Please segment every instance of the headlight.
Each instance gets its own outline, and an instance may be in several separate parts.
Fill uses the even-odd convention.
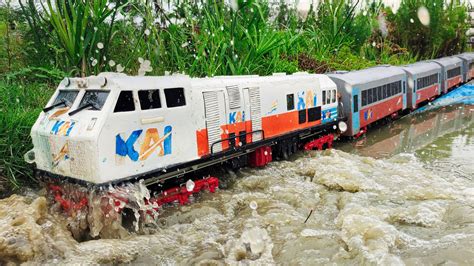
[[[35,154],[33,149],[30,150],[26,153],[24,155],[24,159],[27,163],[31,164],[35,162]]]
[[[341,133],[344,133],[347,129],[347,124],[343,121],[341,121],[338,123],[338,127]]]

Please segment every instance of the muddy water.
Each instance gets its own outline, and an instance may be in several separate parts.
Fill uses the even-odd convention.
[[[263,169],[244,169],[237,173],[227,175],[226,188],[214,193],[199,196],[192,205],[165,210],[160,218],[158,227],[148,229],[153,233],[146,235],[133,234],[122,239],[99,239],[79,243],[74,240],[65,225],[65,218],[48,211],[45,199],[35,194],[11,197],[0,201],[0,262],[57,263],[206,264],[235,264],[239,263],[278,264],[408,264],[474,264],[474,107],[456,106],[404,118],[386,127],[372,130],[366,137],[357,141],[338,144],[336,149],[320,152],[316,151],[300,153],[288,161],[275,162]]]

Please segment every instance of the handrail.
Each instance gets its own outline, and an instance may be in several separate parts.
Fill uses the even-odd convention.
[[[225,141],[228,141],[234,139],[234,140],[238,137],[245,137],[248,135],[252,134],[252,137],[254,133],[261,133],[262,135],[262,140],[264,140],[265,139],[264,132],[263,130],[254,130],[256,131],[247,132],[244,134],[235,135],[234,137],[231,137],[217,141],[211,144],[211,154],[214,154],[214,145],[221,143]],[[231,147],[231,148],[235,149],[236,148],[235,146]]]

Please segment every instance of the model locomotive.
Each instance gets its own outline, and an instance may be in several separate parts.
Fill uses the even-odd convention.
[[[178,177],[190,176],[198,170],[225,162],[235,167],[246,165],[263,166],[275,157],[285,158],[302,146],[308,149],[330,147],[335,136],[340,134],[357,137],[366,132],[369,125],[385,117],[396,116],[446,92],[474,77],[474,55],[470,53],[402,66],[380,66],[352,72],[337,72],[325,75],[319,74],[297,73],[291,75],[277,74],[270,76],[223,76],[208,78],[193,78],[183,75],[152,77],[134,77],[116,73],[107,73],[85,78],[65,78],[60,84],[34,125],[31,132],[34,148],[27,155],[28,160],[35,163],[38,175],[51,181],[63,179],[73,182],[98,186],[143,180],[146,186]],[[215,187],[210,181],[202,185]]]

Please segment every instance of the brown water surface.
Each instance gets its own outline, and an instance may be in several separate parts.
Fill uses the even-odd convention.
[[[192,205],[167,209],[161,214],[158,226],[145,235],[133,234],[122,239],[98,239],[79,243],[69,234],[64,217],[48,210],[46,200],[36,194],[23,196],[15,195],[0,201],[0,262],[19,262],[57,264],[87,263],[182,264],[234,264],[241,263],[309,265],[320,264],[427,264],[474,264],[474,107],[455,106],[421,114],[408,116],[382,128],[371,130],[366,137],[357,141],[340,143],[333,150],[323,151],[301,152],[288,161],[274,162],[262,169],[245,168],[236,174],[228,174],[228,187],[213,194],[202,194]]]

